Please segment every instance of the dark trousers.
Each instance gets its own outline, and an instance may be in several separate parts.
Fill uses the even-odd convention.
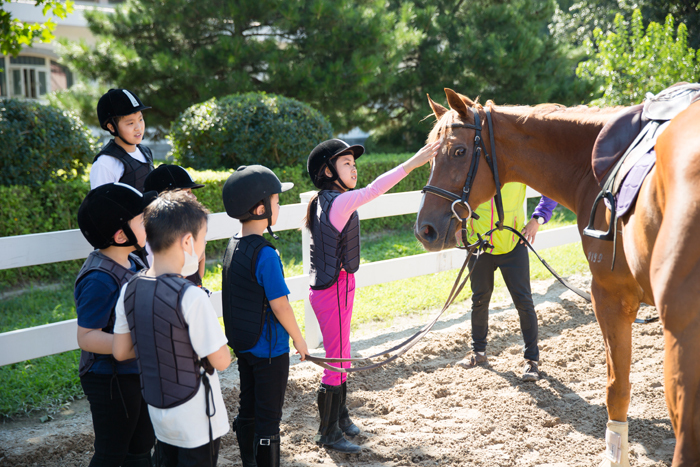
[[[289,355],[286,353],[271,359],[257,357],[247,352],[236,352],[240,379],[240,402],[239,417],[249,419],[255,418],[255,433],[264,437],[279,434],[279,426],[282,416],[282,410],[289,372]]]
[[[218,456],[220,445],[220,437],[212,441],[214,447],[210,450],[210,443],[194,448],[184,448],[175,446],[159,441],[156,447],[156,457],[158,461],[158,467],[207,467],[216,466],[218,460]]]
[[[89,372],[80,377],[82,388],[89,401],[95,435],[94,447],[95,453],[89,465],[91,467],[119,467],[128,454],[143,454],[151,451],[155,438],[148,411],[148,407],[141,395],[139,375],[118,375],[113,379],[113,375],[100,375]]]
[[[475,352],[484,352],[487,344],[489,303],[494,289],[494,275],[496,268],[500,270],[519,315],[521,329],[525,345],[524,358],[534,361],[539,361],[538,336],[538,322],[531,294],[529,260],[528,251],[526,246],[519,243],[510,253],[500,255],[482,254],[474,266],[475,257],[471,259],[469,266],[474,268],[471,278],[472,302],[472,347]]]

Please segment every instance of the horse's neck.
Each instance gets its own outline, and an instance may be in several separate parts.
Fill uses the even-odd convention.
[[[591,154],[597,135],[614,111],[581,108],[565,109],[549,111],[540,108],[520,107],[495,107],[494,112],[494,132],[499,163],[503,168],[502,183],[511,182],[522,182],[546,196],[551,198],[575,212],[583,199],[596,183],[591,170]]]

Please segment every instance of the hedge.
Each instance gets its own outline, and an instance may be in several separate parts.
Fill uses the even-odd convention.
[[[89,182],[85,179],[62,183],[49,182],[34,188],[22,186],[0,187],[0,236],[8,236],[64,230],[77,228],[77,209],[89,190]],[[0,288],[29,282],[42,281],[73,280],[83,260],[64,262],[0,271]],[[188,169],[193,178],[206,186],[195,191],[198,199],[214,213],[224,211],[221,192],[224,183],[232,171],[199,171]],[[377,177],[407,159],[412,154],[386,154],[378,155],[366,154],[358,162],[359,187],[365,186]],[[281,196],[281,205],[300,203],[299,194],[314,189],[304,167],[298,165],[276,169],[276,173],[282,181],[295,183],[294,188]],[[415,218],[415,214],[362,221],[362,228],[365,233],[386,229],[411,228]],[[389,192],[421,190],[428,178],[428,165],[415,170]],[[221,256],[226,240],[208,242],[207,255],[211,258]],[[298,239],[298,232],[288,232],[282,237],[291,240]]]
[[[81,175],[95,153],[95,141],[89,130],[76,115],[49,105],[43,105],[36,102],[14,99],[0,100],[0,169],[1,175],[0,186],[25,185],[36,186],[51,180],[73,180]]]
[[[272,168],[295,165],[304,162],[309,152],[320,142],[332,137],[332,128],[322,114],[310,106],[297,100],[272,94],[259,93],[232,94],[220,99],[214,98],[186,109],[172,125],[169,136],[172,146],[171,154],[178,165],[200,169],[235,169],[241,165],[262,164]]]

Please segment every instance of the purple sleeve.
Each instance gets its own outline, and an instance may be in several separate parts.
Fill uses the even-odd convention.
[[[342,231],[353,212],[361,206],[369,202],[383,194],[394,186],[404,178],[407,174],[401,165],[383,174],[363,189],[348,191],[338,196],[334,201],[329,214],[329,218],[332,224],[338,231]]]
[[[543,195],[538,205],[535,209],[533,213],[533,217],[536,215],[542,217],[545,223],[549,222],[552,216],[553,209],[557,206],[557,202]]]

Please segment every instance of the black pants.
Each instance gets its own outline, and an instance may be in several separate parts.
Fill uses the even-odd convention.
[[[148,411],[148,407],[141,395],[139,375],[117,375],[113,380],[111,375],[100,375],[89,372],[80,377],[82,388],[89,401],[95,435],[94,447],[95,453],[89,465],[93,467],[117,467],[121,465],[127,454],[142,454],[151,451],[155,438]]]
[[[210,453],[210,443],[194,448],[186,448],[178,447],[159,441],[156,448],[157,452],[156,456],[159,463],[158,467],[205,467],[216,466],[218,460],[218,456],[220,445],[220,438],[213,439],[213,448]]]
[[[512,252],[502,255],[482,254],[476,263],[471,279],[472,301],[472,347],[474,351],[484,352],[487,344],[489,303],[494,289],[494,271],[499,268],[510,293],[519,315],[521,329],[525,345],[524,358],[534,361],[539,361],[538,336],[538,323],[531,294],[528,250],[526,246],[518,243]],[[474,264],[475,258],[471,258],[469,267]]]
[[[264,436],[275,435],[279,433],[279,426],[282,416],[282,410],[289,372],[289,355],[286,353],[271,359],[265,358],[259,358],[247,352],[242,353],[236,352],[240,379],[240,402],[239,417],[244,418],[255,418],[255,433]]]

